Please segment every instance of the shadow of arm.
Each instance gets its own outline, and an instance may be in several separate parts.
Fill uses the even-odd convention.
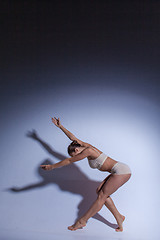
[[[66,156],[62,154],[61,154],[58,152],[52,149],[49,145],[50,144],[48,144],[41,139],[39,137],[36,131],[34,130],[30,131],[28,131],[26,135],[26,136],[31,138],[39,142],[43,147],[46,151],[56,158],[60,160],[62,160],[66,158]]]
[[[42,182],[28,185],[24,187],[20,188],[18,187],[14,187],[6,189],[6,191],[13,192],[20,192],[30,190],[41,187],[44,187],[47,183],[46,184],[43,180]]]

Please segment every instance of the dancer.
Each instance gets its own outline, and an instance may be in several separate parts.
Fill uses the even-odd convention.
[[[72,142],[68,147],[68,154],[71,156],[55,164],[49,165],[41,165],[42,169],[46,170],[50,170],[65,166],[77,161],[87,158],[89,164],[91,168],[97,169],[101,171],[105,171],[111,174],[105,178],[96,191],[98,195],[97,199],[93,203],[87,212],[71,226],[67,228],[72,231],[85,227],[88,220],[90,218],[100,211],[104,204],[111,212],[115,218],[119,227],[115,229],[118,233],[123,231],[123,222],[126,217],[120,214],[110,196],[112,194],[125,183],[130,179],[131,175],[131,171],[128,165],[118,161],[114,160],[98,149],[90,144],[82,141],[77,138],[60,123],[60,119],[55,117],[51,120],[57,127],[61,129]]]

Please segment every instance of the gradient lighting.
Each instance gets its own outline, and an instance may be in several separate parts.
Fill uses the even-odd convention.
[[[2,131],[2,136],[1,141],[3,162],[0,169],[1,189],[7,189],[15,186],[21,188],[29,186],[28,190],[16,192],[4,191],[1,193],[0,206],[1,216],[0,225],[4,232],[4,236],[7,236],[7,231],[20,238],[25,231],[26,235],[32,232],[37,233],[35,238],[40,239],[46,235],[48,240],[54,236],[63,236],[65,233],[65,239],[75,238],[84,236],[87,239],[92,233],[93,237],[120,237],[115,231],[101,222],[91,218],[87,226],[86,230],[76,233],[71,232],[66,229],[68,225],[72,224],[77,216],[78,209],[77,208],[82,199],[81,195],[77,193],[73,193],[70,189],[61,188],[64,183],[70,180],[70,186],[74,187],[82,180],[82,185],[87,194],[87,181],[83,181],[80,176],[92,181],[101,181],[107,174],[90,169],[86,160],[81,161],[76,163],[76,168],[80,175],[73,174],[69,176],[67,174],[67,167],[50,172],[49,177],[48,184],[44,185],[40,184],[46,176],[39,170],[38,166],[46,160],[53,162],[58,160],[52,156],[38,143],[30,138],[26,137],[27,131],[36,130],[40,138],[52,147],[52,149],[68,157],[66,149],[70,141],[66,138],[62,132],[51,123],[50,116],[60,117],[62,124],[71,131],[79,138],[96,146],[110,156],[120,161],[127,163],[131,167],[133,174],[129,182],[114,194],[113,198],[119,210],[126,215],[126,221],[124,224],[124,232],[119,234],[125,238],[136,239],[150,239],[158,236],[159,197],[160,193],[158,184],[159,182],[159,175],[158,170],[160,166],[159,159],[159,108],[155,103],[142,96],[135,95],[128,91],[117,89],[100,87],[96,84],[83,86],[79,85],[66,86],[57,84],[56,87],[51,85],[43,90],[37,90],[34,94],[21,96],[20,99],[14,98],[12,102],[6,106],[6,115],[3,119],[5,128]],[[115,220],[106,208],[104,207],[99,213],[110,222],[115,223]],[[54,183],[51,181],[52,176],[56,179]],[[63,170],[65,174],[61,174]],[[58,181],[59,185],[55,183]]]

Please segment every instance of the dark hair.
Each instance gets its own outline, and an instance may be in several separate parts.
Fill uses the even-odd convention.
[[[68,154],[71,155],[74,151],[75,153],[75,148],[77,147],[81,147],[81,146],[75,139],[68,147]]]

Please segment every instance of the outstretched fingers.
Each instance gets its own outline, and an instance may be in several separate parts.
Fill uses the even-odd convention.
[[[51,165],[40,165],[40,167],[44,170],[52,170],[53,168],[53,166]]]

